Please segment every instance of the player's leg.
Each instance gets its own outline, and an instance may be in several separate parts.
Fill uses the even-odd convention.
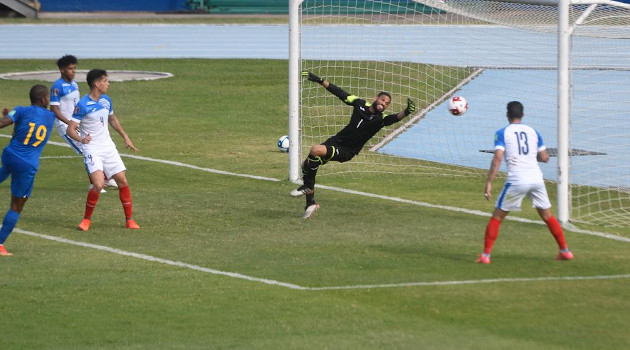
[[[553,215],[551,209],[551,205],[544,184],[540,184],[529,194],[532,200],[532,204],[538,212],[541,218],[547,225],[550,232],[554,238],[558,246],[559,250],[556,260],[569,260],[573,259],[573,254],[568,248],[561,225]]]
[[[126,172],[122,171],[112,176],[112,179],[114,179],[118,185],[119,192],[119,196],[123,209],[125,216],[125,224],[126,228],[135,229],[139,229],[140,227],[133,218],[133,208],[132,199],[129,186],[126,177]]]
[[[132,229],[139,229],[140,227],[133,218],[133,210],[132,199],[126,175],[126,169],[122,160],[118,152],[114,150],[113,152],[109,153],[107,157],[104,161],[104,165],[105,173],[116,182],[119,190],[119,196],[125,216],[125,227]]]
[[[12,254],[6,251],[4,244],[14,229],[19,219],[21,212],[28,197],[23,198],[19,198],[12,195],[11,200],[11,208],[7,212],[4,217],[2,223],[2,227],[0,227],[0,256],[11,256]]]
[[[11,204],[10,208],[5,215],[2,222],[2,227],[0,227],[0,255],[8,256],[13,255],[5,250],[4,244],[14,229],[18,221],[24,205],[30,196],[32,192],[35,176],[37,171],[35,167],[27,163],[16,157],[9,159],[3,157],[3,161],[6,161],[5,165],[13,169],[11,185]]]
[[[497,199],[494,212],[486,227],[484,237],[484,248],[482,253],[476,261],[477,263],[489,264],[492,250],[499,233],[499,229],[502,222],[511,210],[520,210],[521,204],[526,192],[523,192],[523,189],[518,186],[514,186],[510,183],[505,183],[503,188]]]
[[[84,155],[84,162],[92,184],[88,191],[85,207],[84,216],[78,227],[79,230],[84,231],[88,231],[91,224],[92,215],[100,196],[101,190],[103,188],[104,184],[103,159],[101,155],[97,153],[87,152]]]
[[[299,197],[303,195],[313,195],[315,183],[315,179],[319,166],[326,163],[325,158],[327,151],[327,147],[323,144],[316,145],[311,148],[309,154],[302,164],[302,171],[303,185],[297,189],[292,191],[291,194],[294,197]]]

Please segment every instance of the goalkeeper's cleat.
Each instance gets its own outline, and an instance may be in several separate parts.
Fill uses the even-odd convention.
[[[480,254],[478,260],[477,258],[476,263],[487,264],[491,264],[490,255],[484,254]]]
[[[127,219],[126,222],[125,227],[131,229],[140,229],[140,226],[134,221],[136,220],[131,219]]]
[[[296,197],[300,197],[304,195],[310,195],[314,193],[314,190],[304,185],[303,185],[292,191],[290,193],[291,196]]]
[[[555,259],[556,260],[572,260],[573,258],[573,254],[567,248],[566,250],[562,250],[560,251]]]
[[[86,219],[84,218],[81,222],[78,227],[79,230],[84,231],[88,231],[91,223],[91,221],[90,219]]]
[[[115,180],[114,179],[110,179],[105,181],[105,188],[116,190],[118,189],[118,186]]]
[[[11,256],[14,254],[9,253],[2,244],[1,246],[0,244],[0,256]]]
[[[302,219],[306,220],[307,219],[311,217],[312,217],[319,207],[319,204],[313,202],[311,203],[306,205],[304,215],[303,213]]]

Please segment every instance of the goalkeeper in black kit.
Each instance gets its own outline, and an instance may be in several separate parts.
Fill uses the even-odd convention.
[[[311,217],[320,206],[314,200],[315,179],[318,168],[330,161],[347,162],[360,152],[364,145],[379,131],[384,127],[396,123],[415,111],[415,104],[408,98],[406,109],[395,114],[382,115],[391,102],[391,95],[386,92],[379,92],[372,102],[368,102],[346,92],[340,88],[310,72],[305,71],[301,73],[310,81],[318,83],[345,103],[354,107],[349,123],[340,131],[321,144],[312,146],[308,156],[302,165],[303,185],[290,193],[294,197],[306,196],[306,205],[303,220]]]

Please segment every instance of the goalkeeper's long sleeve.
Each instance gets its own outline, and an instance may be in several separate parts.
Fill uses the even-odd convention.
[[[335,85],[329,82],[328,81],[328,85],[326,88],[327,90],[339,98],[340,100],[349,105],[351,105],[353,101],[357,99],[357,96],[352,95]]]

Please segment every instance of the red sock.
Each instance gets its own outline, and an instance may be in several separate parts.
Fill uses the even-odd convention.
[[[129,186],[125,186],[127,187],[123,187],[119,188],[119,197],[122,204],[126,219],[131,219],[132,217],[132,201]]]
[[[89,189],[86,202],[84,218],[87,219],[91,219],[93,211],[98,200],[100,195],[100,191],[96,191],[93,189]]]
[[[498,219],[491,218],[488,223],[485,232],[485,241],[483,253],[490,255],[493,247],[494,243],[498,236],[499,226],[500,228],[501,221],[497,220]]]
[[[546,222],[547,225],[551,233],[556,241],[558,245],[561,250],[567,248],[567,246],[563,232],[563,230],[561,226],[554,216],[551,216]]]

